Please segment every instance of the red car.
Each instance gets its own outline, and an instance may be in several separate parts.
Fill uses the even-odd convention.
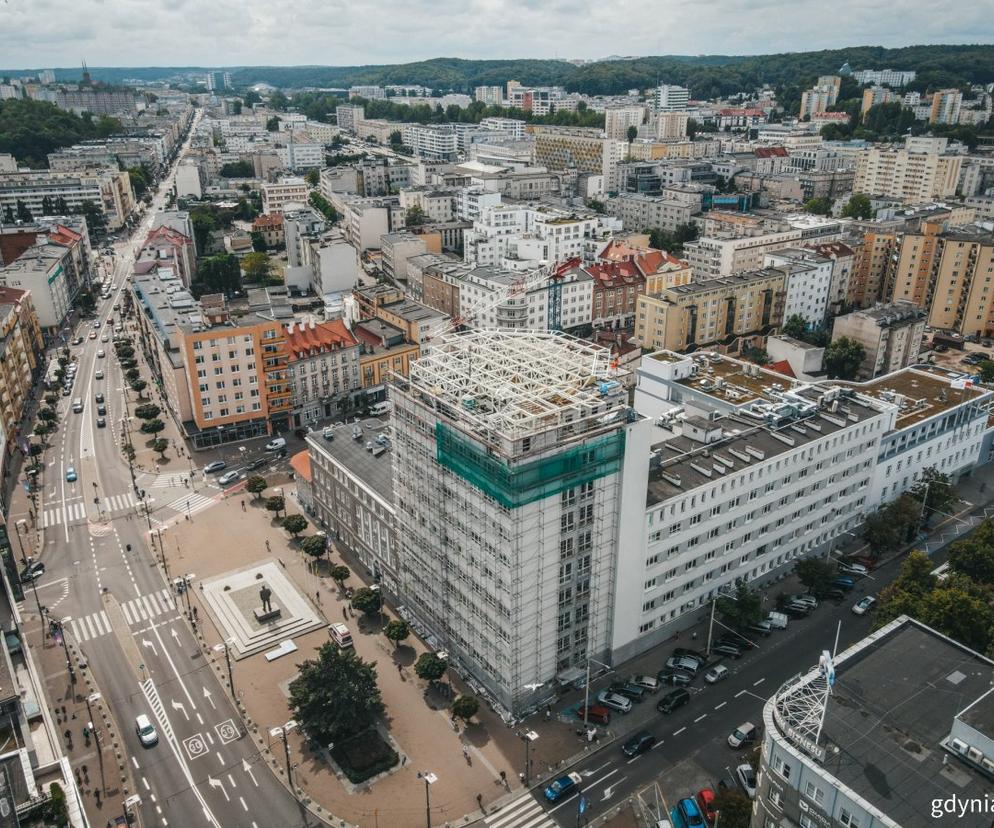
[[[610,709],[599,705],[592,705],[589,709],[586,717],[588,722],[607,726],[610,722]],[[585,708],[581,705],[578,709],[576,714],[579,719],[584,719]]]
[[[697,794],[696,799],[699,807],[705,818],[709,824],[713,825],[717,817],[717,812],[715,808],[716,793],[710,788],[701,789]]]

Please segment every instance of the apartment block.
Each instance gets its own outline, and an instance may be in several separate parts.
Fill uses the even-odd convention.
[[[862,236],[862,241],[857,250],[848,292],[849,303],[856,307],[868,307],[889,297],[890,278],[893,268],[894,255],[899,246],[899,236],[894,232],[866,231]]]
[[[755,270],[763,266],[763,259],[766,254],[799,244],[805,236],[799,228],[759,232],[752,235],[742,235],[736,231],[704,236],[684,246],[684,256],[690,264],[696,278],[707,279],[729,276],[744,270]]]
[[[928,120],[930,124],[959,124],[963,97],[962,91],[954,88],[938,90],[932,93],[932,96]]]
[[[841,77],[832,75],[819,77],[813,87],[802,93],[799,116],[802,120],[822,113],[837,102],[841,84]]]
[[[621,219],[625,230],[641,231],[660,228],[671,232],[681,225],[691,223],[693,215],[699,211],[694,205],[683,200],[676,200],[662,196],[652,196],[639,193],[622,193],[608,201],[607,210]]]
[[[262,188],[262,197],[263,213],[271,213],[282,212],[289,205],[304,205],[308,203],[309,186],[303,178],[289,176],[272,183],[263,183]]]
[[[488,106],[500,106],[503,99],[503,90],[501,86],[480,86],[475,88],[474,93],[474,100],[482,103]]]
[[[625,156],[628,145],[626,141],[602,137],[601,131],[593,129],[540,126],[532,126],[535,137],[535,158],[537,164],[556,171],[573,170],[603,177],[602,189],[610,190],[615,167]]]
[[[653,101],[656,110],[663,112],[682,111],[688,109],[689,95],[689,89],[680,86],[663,84],[657,87],[654,92]]]
[[[858,375],[860,379],[872,379],[882,374],[888,374],[917,362],[926,323],[926,312],[911,302],[899,302],[856,311],[835,318],[832,335],[833,341],[843,337],[857,341],[863,346],[865,353]]]
[[[464,234],[464,260],[472,265],[501,266],[511,260],[522,263],[561,262],[574,257],[583,257],[588,242],[596,236],[603,220],[589,211],[571,212],[533,204],[498,205],[483,209],[480,216]]]
[[[0,174],[0,216],[11,210],[16,215],[19,203],[24,205],[34,217],[46,216],[45,205],[52,203],[57,211],[78,213],[83,204],[89,202],[101,211],[108,230],[115,231],[121,228],[134,209],[134,198],[128,172],[104,167],[73,173],[38,171],[23,171]]]
[[[29,290],[9,287],[0,287],[0,425],[6,440],[5,449],[8,454],[16,447],[26,404],[30,397],[36,377],[43,363],[44,345],[39,322]]]
[[[417,156],[438,161],[452,161],[457,158],[459,149],[457,133],[450,125],[436,125],[404,124],[401,131],[404,145],[411,148]]]
[[[381,247],[382,253],[381,264],[384,275],[391,281],[407,281],[408,263],[411,258],[428,253],[428,248],[422,238],[410,232],[386,233],[381,239]]]
[[[642,106],[623,106],[621,107],[608,107],[605,111],[605,134],[607,138],[619,141],[628,141],[628,129],[633,126],[637,131],[645,119],[646,109]]]
[[[294,427],[306,426],[351,408],[351,396],[361,388],[359,364],[360,343],[341,319],[322,322],[308,321],[292,322],[287,326],[286,337],[288,356],[287,374],[291,389],[292,418]]]
[[[287,371],[288,356],[287,339],[283,324],[270,313],[256,313],[246,304],[230,306],[221,294],[204,296],[198,301],[184,290],[178,275],[166,269],[136,266],[131,285],[137,314],[139,336],[146,352],[151,355],[150,367],[163,388],[165,400],[171,414],[197,449],[263,436],[288,427],[291,411],[291,386]]]
[[[821,327],[826,321],[834,268],[832,260],[811,250],[802,248],[782,248],[776,252],[765,254],[764,267],[784,270],[785,278],[783,316],[784,322],[794,316],[801,316],[810,329]]]
[[[194,239],[169,225],[162,224],[150,231],[143,243],[136,259],[150,258],[160,264],[166,262],[174,267],[184,286],[189,289],[196,274],[196,252]]]
[[[916,72],[909,70],[894,70],[890,69],[876,70],[867,69],[854,71],[852,76],[855,81],[861,85],[870,84],[886,84],[893,87],[904,86],[914,81],[916,77]]]
[[[853,188],[855,192],[896,198],[905,203],[916,203],[949,197],[955,194],[962,163],[962,156],[934,152],[916,152],[906,148],[875,147],[864,149],[858,156]]]
[[[635,324],[635,337],[643,348],[682,351],[693,345],[702,347],[737,337],[763,333],[782,324],[786,275],[783,270],[770,268],[764,270],[740,272],[734,275],[668,287],[658,292],[639,296]]]

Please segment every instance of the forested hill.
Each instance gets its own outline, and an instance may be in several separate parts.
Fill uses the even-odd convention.
[[[923,45],[890,49],[868,46],[841,49],[756,56],[665,56],[603,61],[577,66],[558,60],[471,60],[440,58],[407,64],[355,66],[228,67],[235,84],[242,87],[263,81],[283,88],[316,87],[346,87],[356,84],[421,84],[436,90],[470,92],[479,85],[502,85],[512,78],[526,85],[564,85],[568,90],[592,94],[619,94],[633,88],[644,89],[663,82],[689,86],[693,97],[704,99],[751,89],[762,84],[803,87],[811,84],[819,74],[835,73],[847,61],[853,69],[886,68],[917,71],[918,77],[911,90],[994,82],[994,45]],[[90,67],[93,77],[106,82],[118,82],[124,78],[165,77],[195,69],[104,68]],[[56,71],[60,81],[78,77],[78,70],[62,69]],[[27,70],[0,70],[0,76],[24,74]]]

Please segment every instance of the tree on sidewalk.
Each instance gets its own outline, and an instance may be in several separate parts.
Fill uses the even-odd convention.
[[[738,789],[729,787],[719,789],[715,799],[715,809],[720,812],[720,823],[723,828],[749,828],[752,815],[752,803],[746,795]]]
[[[415,663],[415,672],[418,677],[430,683],[438,682],[445,674],[449,664],[433,652],[425,652],[420,655]]]
[[[253,495],[253,499],[257,499],[266,489],[268,486],[266,479],[261,476],[256,475],[250,477],[246,484],[246,490]]]
[[[828,562],[822,559],[813,557],[800,560],[795,564],[794,571],[800,581],[810,593],[820,598],[828,592],[831,582],[836,576],[836,568]]]
[[[459,695],[452,703],[451,708],[451,712],[454,717],[462,719],[466,723],[475,716],[479,709],[479,701],[475,696]]]
[[[947,475],[941,472],[933,465],[924,469],[910,493],[919,503],[923,504],[924,518],[924,524],[927,526],[933,514],[938,513],[945,515],[949,513],[956,500],[955,493]]]
[[[325,642],[318,651],[318,658],[305,660],[300,666],[300,673],[289,685],[290,692],[289,705],[307,735],[321,743],[336,742],[359,733],[372,726],[376,718],[383,713],[384,707],[378,686],[375,666],[360,659],[353,648],[339,649],[330,642]]]
[[[147,382],[144,380],[139,378],[130,382],[131,389],[137,393],[139,399],[143,399],[143,392],[147,386]]]
[[[283,528],[291,534],[295,538],[308,527],[308,521],[302,515],[294,514],[286,517],[283,522]]]
[[[378,590],[374,590],[368,587],[363,587],[355,591],[352,597],[351,602],[352,607],[366,615],[371,617],[379,614],[382,607],[382,596]]]
[[[165,429],[165,423],[159,419],[153,419],[145,422],[140,426],[140,431],[144,433],[153,435],[157,434]]]
[[[410,631],[408,624],[402,620],[395,619],[390,621],[386,626],[384,630],[384,634],[389,640],[393,642],[395,648],[402,641],[409,637]]]
[[[285,511],[285,501],[283,496],[276,495],[271,497],[266,500],[265,505],[266,510],[274,513],[276,518],[280,517],[280,512]]]
[[[344,582],[350,577],[351,573],[348,567],[344,565],[337,565],[332,567],[329,574],[336,583],[340,589],[344,589]]]
[[[301,543],[301,547],[305,554],[314,559],[315,563],[326,555],[327,547],[326,538],[321,535],[313,535],[304,539]]]
[[[160,459],[165,459],[165,452],[169,446],[169,441],[162,438],[157,438],[152,445],[152,449],[160,455]]]
[[[52,408],[44,407],[38,411],[37,415],[40,420],[51,423],[57,419],[57,412]]]
[[[162,410],[156,405],[152,403],[148,403],[137,406],[134,410],[134,414],[140,419],[145,420],[150,420],[158,417]]]
[[[736,584],[736,590],[733,597],[722,596],[717,599],[716,611],[729,626],[740,629],[757,622],[762,617],[762,607],[761,598],[758,592],[749,588],[743,580]]]
[[[125,371],[125,377],[128,382],[133,382],[140,378],[140,371],[136,368],[132,368]]]

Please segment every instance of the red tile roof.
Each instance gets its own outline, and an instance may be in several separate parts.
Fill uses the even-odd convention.
[[[161,225],[150,232],[146,237],[144,246],[148,246],[153,243],[162,240],[168,243],[179,246],[191,245],[193,241],[191,238],[169,226],[165,225]]]
[[[290,464],[299,477],[308,482],[312,481],[311,465],[309,451],[305,449],[293,455],[290,460]]]
[[[63,225],[57,225],[54,229],[49,232],[48,237],[51,242],[65,246],[71,246],[82,239],[82,235]]]
[[[797,378],[787,360],[781,360],[783,361],[773,362],[766,366],[767,369],[774,371],[791,378]]]
[[[686,262],[664,251],[654,249],[650,249],[635,258],[635,264],[644,276],[652,275],[659,272],[665,265],[673,265],[681,268],[687,266]]]
[[[840,242],[826,242],[817,244],[813,243],[805,246],[813,250],[819,254],[828,258],[854,256],[855,254],[852,248],[845,244]]]
[[[754,155],[758,158],[783,157],[788,157],[789,155],[787,148],[783,146],[775,146],[771,147],[761,147],[754,150]]]
[[[262,214],[255,218],[252,226],[254,230],[260,230],[281,228],[283,221],[283,214],[280,212],[272,212],[274,213]]]
[[[318,323],[300,323],[287,327],[287,343],[290,350],[290,361],[303,359],[314,354],[356,345],[358,341],[341,319]]]

